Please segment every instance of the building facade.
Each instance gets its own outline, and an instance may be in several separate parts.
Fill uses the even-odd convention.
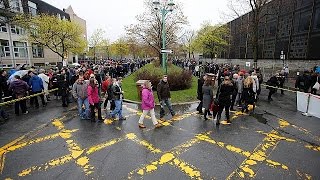
[[[37,66],[56,65],[62,62],[62,58],[47,48],[26,41],[26,35],[25,31],[21,28],[13,24],[9,23],[8,19],[18,13],[26,13],[30,14],[34,16],[40,14],[47,14],[56,16],[62,19],[72,20],[69,14],[43,1],[39,0],[2,0],[0,3],[0,48],[1,62],[0,66],[6,68],[10,68],[25,64],[32,66]],[[74,55],[70,54],[68,57],[68,62],[70,63],[74,61]]]
[[[74,22],[78,24],[82,28],[83,34],[82,36],[85,41],[87,42],[87,30],[86,21],[75,14],[75,13],[72,7],[70,5],[67,9],[63,9],[63,11],[67,13],[70,17],[71,22]],[[72,60],[74,63],[78,63],[79,58],[81,59],[85,59],[85,55],[83,54],[81,55],[74,55]]]
[[[320,0],[274,0],[265,5],[262,16],[259,23],[259,29],[258,33],[259,37],[259,48],[258,55],[259,59],[280,59],[280,55],[284,55],[285,59],[294,60],[320,60]],[[221,57],[231,59],[253,59],[253,51],[250,34],[250,23],[252,19],[252,11],[226,24],[230,27],[231,37],[229,40],[230,46],[226,51],[222,53]]]

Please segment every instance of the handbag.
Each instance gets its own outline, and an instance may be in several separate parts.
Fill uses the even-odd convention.
[[[320,90],[320,83],[318,82],[318,78],[317,76],[317,80],[314,86],[313,85],[313,89]]]

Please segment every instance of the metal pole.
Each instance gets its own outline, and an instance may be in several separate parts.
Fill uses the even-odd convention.
[[[166,37],[165,22],[166,11],[165,8],[163,8],[161,14],[162,12],[162,49],[165,50],[166,48]],[[166,56],[168,54],[164,53],[162,55],[162,64],[163,70],[164,70],[166,75],[167,75],[167,71]]]

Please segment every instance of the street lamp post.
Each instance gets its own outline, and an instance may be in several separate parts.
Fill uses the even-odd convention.
[[[160,12],[162,16],[162,50],[166,50],[166,35],[165,22],[165,18],[168,13],[173,11],[173,8],[175,5],[173,1],[174,0],[169,0],[169,2],[166,0],[162,1],[164,2],[162,3],[161,4],[159,0],[155,0],[154,2],[153,0],[154,9],[156,10],[160,10]],[[165,72],[166,75],[167,73],[167,52],[161,52],[162,54],[162,67]]]

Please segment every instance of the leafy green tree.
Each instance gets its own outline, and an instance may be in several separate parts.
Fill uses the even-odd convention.
[[[220,55],[225,49],[228,45],[227,38],[229,35],[229,30],[226,26],[216,25],[213,26],[207,23],[202,26],[202,27],[197,33],[195,39],[192,44],[198,51],[203,53],[204,55],[208,55],[212,60],[215,56],[216,55]]]
[[[58,55],[64,60],[67,59],[68,54],[71,53],[79,54],[84,52],[87,46],[87,42],[84,40],[83,35],[82,28],[77,24],[73,22],[66,20],[62,20],[54,16],[43,14],[37,16],[19,15],[15,16],[15,23],[22,27],[26,30],[27,34],[26,39],[30,42],[38,44],[46,47]]]

